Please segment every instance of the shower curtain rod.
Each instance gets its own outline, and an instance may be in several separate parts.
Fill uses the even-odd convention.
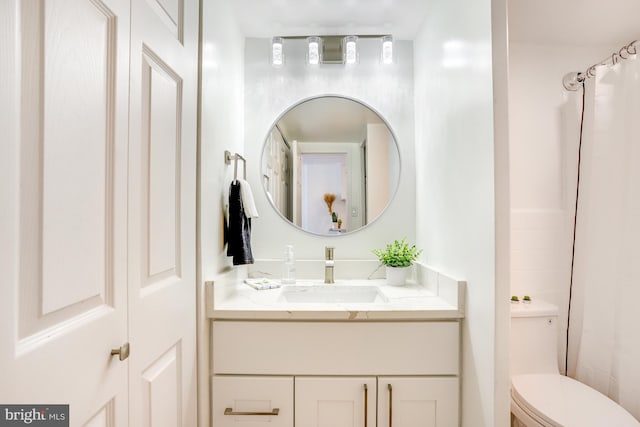
[[[585,72],[573,72],[566,74],[563,78],[563,85],[566,90],[571,91],[576,91],[585,80],[595,76],[596,67],[604,65],[614,65],[623,60],[627,59],[632,55],[637,55],[637,50],[638,40],[635,40],[624,46],[616,52],[614,52],[607,58],[587,68]]]

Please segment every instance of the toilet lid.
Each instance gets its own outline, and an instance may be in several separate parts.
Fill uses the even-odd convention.
[[[511,378],[512,386],[512,397],[522,408],[552,426],[575,427],[597,427],[608,426],[625,427],[630,426],[639,427],[640,423],[635,418],[619,405],[601,393],[573,379],[557,374],[529,374],[527,375],[516,375]]]

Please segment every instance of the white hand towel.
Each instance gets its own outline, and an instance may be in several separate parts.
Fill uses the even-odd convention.
[[[246,218],[255,218],[259,217],[258,212],[256,208],[255,203],[250,185],[246,180],[242,179],[238,179],[241,187],[241,192],[244,211]]]

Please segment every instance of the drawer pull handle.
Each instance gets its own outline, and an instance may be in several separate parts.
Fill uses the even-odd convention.
[[[270,412],[236,412],[231,408],[225,408],[224,415],[229,415],[234,416],[238,415],[247,416],[275,416],[279,415],[279,408],[275,408]]]
[[[393,408],[392,407],[393,399],[392,395],[393,391],[392,386],[391,384],[388,384],[389,400],[389,424],[388,422],[389,427],[392,427],[392,412]]]
[[[364,384],[364,427],[368,427],[368,388],[367,384]]]

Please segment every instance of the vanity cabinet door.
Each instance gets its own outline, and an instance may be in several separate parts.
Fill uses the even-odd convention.
[[[376,377],[295,377],[295,427],[376,427]]]
[[[272,427],[293,427],[293,377],[261,377],[239,376],[213,376],[212,381],[212,425],[216,427],[234,427],[251,425],[253,427],[265,426]]]
[[[458,378],[454,377],[378,377],[378,427],[455,427],[459,426],[458,399],[459,391]]]

